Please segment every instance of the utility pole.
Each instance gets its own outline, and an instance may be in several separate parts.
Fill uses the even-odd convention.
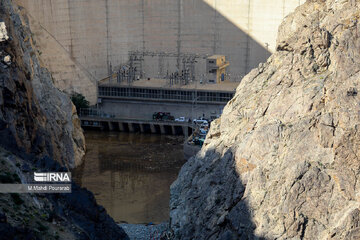
[[[181,58],[180,60],[181,48],[181,22],[182,4],[182,0],[178,0],[178,7],[177,5],[178,11],[178,22],[177,31],[178,29],[177,36],[177,61],[176,66],[178,71],[180,71],[180,66]]]
[[[111,44],[110,31],[109,27],[110,23],[109,14],[110,16],[109,7],[109,1],[107,0],[105,2],[106,20],[106,40],[107,38],[106,47],[107,64],[108,70],[108,75],[110,75],[112,74],[111,69],[111,60],[110,56],[111,52]]]
[[[245,76],[248,70],[250,58],[250,43],[251,39],[250,35],[251,31],[251,15],[250,17],[251,11],[251,0],[248,0],[248,16],[246,40],[245,60],[243,73],[244,73]]]
[[[139,65],[140,71],[140,78],[143,78],[143,65],[145,50],[145,31],[145,0],[141,0],[141,7],[142,25],[142,54],[140,58],[140,67]]]
[[[194,123],[194,110],[197,106],[197,101],[198,97],[197,90],[197,80],[195,83],[195,91],[193,93],[192,107],[192,111],[191,116],[192,117],[191,121],[192,123],[193,129],[195,128]]]

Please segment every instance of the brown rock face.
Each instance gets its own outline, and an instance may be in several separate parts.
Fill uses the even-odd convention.
[[[21,18],[18,9],[11,0],[0,0],[0,152],[2,183],[33,183],[33,169],[40,171],[64,171],[79,164],[84,154],[84,139],[75,108],[67,96],[54,87],[51,76],[48,71],[39,65],[37,54],[34,50],[31,35],[28,30],[26,20]],[[72,182],[71,187],[72,192],[67,194],[22,194],[16,195],[0,194],[1,209],[0,216],[0,239],[89,239],[98,240],[107,239],[111,240],[128,239],[126,234],[106,212],[104,208],[98,205],[92,193]],[[4,176],[13,176],[4,179]]]
[[[21,17],[17,8],[11,1],[3,0],[0,7],[0,56],[0,145],[16,153],[24,153],[30,156],[43,157],[49,157],[59,162],[63,165],[71,168],[80,164],[85,151],[85,143],[84,138],[75,109],[69,97],[54,87],[52,78],[48,71],[40,66],[38,59],[38,53],[34,50],[31,36],[26,20]]]
[[[263,64],[249,73],[241,82],[234,97],[227,105],[221,118],[212,125],[209,135],[201,152],[185,164],[177,180],[171,187],[171,225],[177,239],[252,239],[256,238],[277,239],[360,239],[360,159],[360,92],[360,13],[358,1],[330,1],[308,1],[285,19],[279,29],[277,51]]]

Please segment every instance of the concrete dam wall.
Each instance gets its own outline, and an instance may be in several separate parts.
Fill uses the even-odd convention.
[[[187,0],[83,0],[17,0],[18,4],[24,8],[29,17],[31,25],[43,63],[52,72],[58,87],[67,91],[77,91],[83,93],[93,104],[96,99],[96,81],[107,76],[110,69],[127,62],[130,50],[171,53],[178,54],[191,53],[212,55],[217,54],[225,55],[230,64],[228,71],[231,81],[239,81],[250,70],[265,60],[275,48],[277,29],[282,19],[305,0]],[[144,76],[155,77],[161,77],[167,72],[176,71],[179,59],[146,56],[143,68]],[[196,77],[200,79],[204,72],[202,61],[196,62]]]

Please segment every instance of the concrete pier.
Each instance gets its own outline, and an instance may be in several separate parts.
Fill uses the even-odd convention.
[[[114,131],[129,132],[136,132],[157,134],[177,135],[181,135],[188,136],[189,132],[192,132],[193,125],[187,122],[165,121],[143,120],[111,118],[107,118],[88,116],[80,116],[81,122],[81,126],[85,128],[96,128],[104,130]]]
[[[156,133],[156,130],[154,124],[150,124],[151,133],[154,134]]]
[[[128,125],[129,132],[134,132],[134,130],[133,123],[127,123]]]
[[[166,134],[165,128],[164,125],[158,125],[160,126],[161,134]]]
[[[142,124],[140,124],[140,129],[142,133],[146,132],[144,130],[144,125]]]
[[[124,132],[124,127],[122,122],[118,122],[119,127],[119,131]]]

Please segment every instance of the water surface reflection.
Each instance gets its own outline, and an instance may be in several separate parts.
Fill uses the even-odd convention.
[[[152,222],[156,224],[169,219],[169,188],[171,184],[176,178],[179,171],[184,162],[183,158],[182,137],[167,136],[161,135],[149,135],[113,132],[86,131],[85,133],[87,148],[84,164],[76,169],[73,174],[75,181],[82,186],[87,188],[94,193],[98,203],[104,206],[108,212],[117,222],[142,223]]]

